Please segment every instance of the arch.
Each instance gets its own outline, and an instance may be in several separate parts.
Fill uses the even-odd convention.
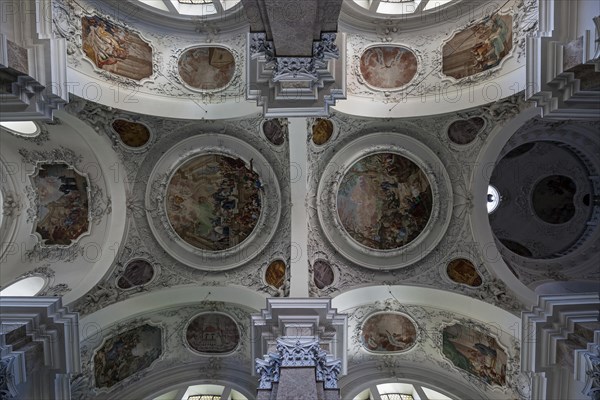
[[[473,205],[469,219],[474,238],[480,245],[487,269],[514,291],[521,301],[528,305],[533,305],[536,301],[536,294],[526,286],[512,273],[502,257],[497,247],[489,221],[486,201],[475,201]],[[540,108],[530,107],[499,128],[494,128],[488,137],[488,141],[483,146],[476,161],[471,180],[470,191],[475,199],[485,199],[487,193],[491,174],[501,152],[504,146],[523,124],[533,117],[540,115]]]
[[[401,303],[434,307],[455,313],[465,315],[476,320],[493,323],[508,331],[512,330],[515,335],[520,331],[520,318],[507,311],[488,303],[460,294],[437,289],[414,286],[397,285],[395,286],[374,286],[359,288],[342,293],[332,299],[332,306],[343,312],[344,310],[379,301],[384,301],[392,296]]]
[[[411,383],[434,389],[449,397],[456,399],[484,399],[486,395],[472,387],[457,383],[450,372],[447,374],[425,368],[413,363],[404,363],[401,361],[395,365],[403,371],[402,377],[383,377],[375,362],[368,362],[357,365],[349,369],[348,374],[339,381],[339,386],[342,398],[351,400],[364,390],[374,385],[391,382],[389,381],[400,383]]]
[[[139,315],[167,308],[187,305],[204,301],[217,301],[246,306],[258,311],[265,307],[266,294],[259,293],[244,287],[200,287],[195,286],[181,286],[168,288],[129,298],[124,301],[112,304],[81,319],[79,324],[80,330],[80,337],[84,340],[89,337],[96,334],[101,330],[119,321],[128,319],[135,315]]]

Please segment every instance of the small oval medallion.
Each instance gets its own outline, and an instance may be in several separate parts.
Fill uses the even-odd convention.
[[[134,148],[138,148],[143,146],[150,140],[150,133],[147,127],[142,124],[121,119],[117,119],[113,121],[112,126],[114,130],[118,134],[121,141],[127,146]]]
[[[265,273],[265,281],[270,285],[278,289],[282,287],[285,281],[286,267],[285,263],[281,260],[276,260],[271,262],[267,269]]]
[[[463,258],[459,258],[451,261],[447,267],[447,273],[450,278],[454,281],[458,283],[463,284],[474,287],[479,287],[482,283],[482,279],[471,261]]]

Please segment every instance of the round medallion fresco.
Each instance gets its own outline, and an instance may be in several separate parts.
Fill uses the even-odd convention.
[[[406,48],[398,46],[378,46],[376,47],[371,47],[364,51],[360,59],[360,72],[367,83],[374,87],[385,89],[394,89],[399,88],[409,83],[414,77],[417,71],[417,59],[413,52]]]
[[[196,89],[205,90],[218,90],[227,86],[233,77],[235,72],[235,62],[234,55],[226,48],[210,46],[193,48],[183,52],[178,61],[178,70],[179,74],[185,83]]]
[[[187,243],[202,250],[217,251],[229,249],[243,242],[254,230],[261,212],[261,193],[262,184],[257,174],[240,159],[216,154],[196,156],[189,160],[176,170],[168,185],[166,206],[168,219],[175,232]]]
[[[233,319],[226,315],[218,313],[201,314],[193,318],[188,325],[186,331],[186,341],[192,349],[200,353],[217,354],[229,353],[236,348],[240,340],[240,334],[237,325]]]
[[[117,286],[122,289],[128,289],[146,284],[151,281],[154,276],[154,269],[148,261],[140,259],[136,259],[128,263],[121,277],[117,281]]]
[[[344,228],[353,239],[366,247],[378,250],[388,250],[397,249],[410,243],[423,231],[430,217],[432,209],[432,192],[428,179],[420,168],[414,163],[401,155],[390,153],[378,153],[359,160],[350,168],[343,178],[338,190],[337,199],[337,206],[339,218]]]
[[[329,120],[321,118],[315,119],[312,129],[312,140],[315,145],[322,145],[329,141],[333,133],[334,129],[333,123]]]
[[[401,352],[409,349],[415,344],[417,336],[417,331],[413,322],[407,317],[401,314],[393,313],[380,313],[372,316],[367,319],[362,326],[361,337],[362,345],[368,350],[374,352]]]
[[[150,133],[148,129],[145,125],[121,119],[117,119],[112,122],[112,127],[124,144],[130,147],[136,148],[144,146],[150,140]]]
[[[265,273],[265,279],[268,284],[278,289],[282,287],[285,281],[286,265],[282,260],[276,260],[271,262],[267,269]]]
[[[459,258],[451,261],[447,267],[447,273],[451,280],[457,283],[464,284],[473,287],[479,287],[482,283],[482,279],[475,267],[471,261],[463,258]]]

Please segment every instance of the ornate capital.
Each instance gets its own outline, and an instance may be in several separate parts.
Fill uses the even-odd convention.
[[[594,345],[591,352],[590,350],[584,354],[586,365],[585,387],[583,393],[594,400],[600,399],[600,345]]]
[[[13,364],[15,360],[16,356],[6,356],[0,360],[0,397],[3,399],[12,399],[17,397],[18,393],[15,382],[15,376],[13,372]]]
[[[342,366],[340,360],[335,360],[325,351],[320,348],[318,340],[310,341],[302,341],[283,337],[277,339],[277,352],[267,354],[261,359],[256,358],[256,371],[259,375],[259,389],[271,389],[274,382],[279,382],[280,372],[280,367],[316,367],[316,382],[323,382],[326,389],[337,389],[337,380]]]

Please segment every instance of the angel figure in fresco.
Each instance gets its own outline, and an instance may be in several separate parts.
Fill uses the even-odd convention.
[[[105,22],[96,18],[88,19],[89,27],[89,31],[84,44],[84,49],[87,55],[94,59],[97,66],[101,68],[105,65],[111,65],[116,63],[120,60],[126,59],[128,55],[127,43],[121,38],[114,34],[110,28],[108,28]]]
[[[506,24],[504,20],[499,16],[495,16],[492,23],[492,30],[489,39],[488,39],[491,46],[490,52],[488,54],[489,57],[490,55],[496,64],[500,61],[504,54],[505,50],[505,44],[507,41],[509,33],[509,28]]]

